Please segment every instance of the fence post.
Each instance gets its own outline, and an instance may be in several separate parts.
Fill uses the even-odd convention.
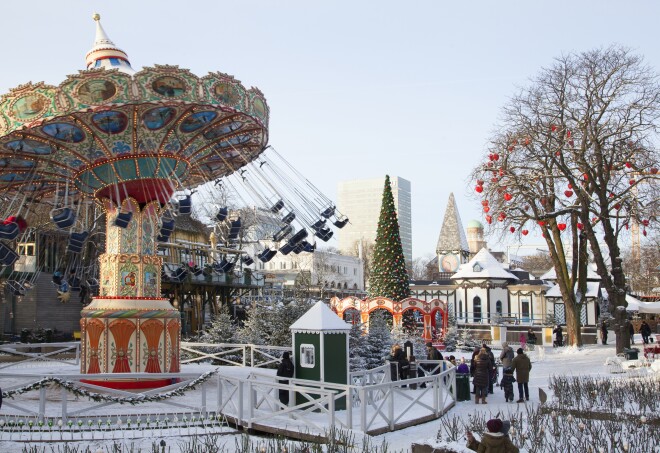
[[[248,381],[248,429],[252,429],[252,422],[254,414],[253,406],[254,404],[253,385],[252,380]]]
[[[347,387],[346,394],[346,403],[347,417],[346,421],[348,426],[348,429],[352,429],[353,425],[352,418],[353,395],[355,390],[352,385]]]
[[[38,414],[39,420],[43,421],[44,419],[45,414],[46,398],[46,386],[42,384],[39,391],[39,412]]]
[[[220,412],[220,408],[222,407],[222,388],[220,376],[216,374],[217,386],[217,397],[216,414]]]
[[[207,408],[206,395],[206,382],[202,383],[202,389],[201,395],[202,403],[201,412],[204,418],[205,417],[206,417]]]
[[[335,422],[335,398],[334,400],[336,393],[332,392],[328,394],[328,398],[329,420],[329,429],[331,432],[334,430]]]
[[[389,398],[388,411],[389,425],[390,430],[394,430],[394,395],[395,383],[390,383],[390,386],[388,394]]]
[[[65,422],[68,420],[67,405],[68,400],[67,399],[67,391],[63,386],[61,389],[61,397],[62,401],[61,406],[61,417],[63,422]]]
[[[367,408],[366,394],[367,388],[362,386],[359,390],[360,398],[360,426],[362,431],[366,433]]]
[[[244,383],[241,379],[238,382],[238,416],[239,420],[238,423],[242,426],[243,426],[244,414],[243,402],[244,396]]]

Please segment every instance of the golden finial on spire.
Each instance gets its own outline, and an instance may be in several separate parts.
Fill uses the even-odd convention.
[[[100,14],[98,13],[94,13],[92,17],[94,21],[99,21],[100,19]]]

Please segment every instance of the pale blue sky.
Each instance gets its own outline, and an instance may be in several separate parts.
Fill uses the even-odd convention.
[[[157,64],[176,64],[201,76],[210,71],[228,72],[248,86],[256,86],[265,94],[271,110],[270,143],[327,195],[335,199],[338,180],[377,177],[389,172],[412,182],[413,252],[415,257],[433,253],[450,191],[454,191],[464,224],[472,218],[482,219],[480,206],[466,180],[471,169],[481,157],[502,105],[517,87],[560,54],[622,44],[644,56],[648,64],[660,70],[659,3],[650,1],[425,1],[223,1],[115,0],[111,1],[33,0],[0,2],[3,37],[0,94],[28,81],[58,84],[68,75],[84,67],[84,55],[92,45],[94,34],[93,11],[101,13],[103,26],[117,45],[127,52],[135,69]]]

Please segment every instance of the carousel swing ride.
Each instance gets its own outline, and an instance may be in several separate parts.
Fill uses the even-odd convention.
[[[237,79],[219,72],[200,77],[176,66],[160,66],[134,71],[126,53],[113,44],[102,27],[97,13],[95,45],[86,55],[87,69],[69,77],[56,87],[42,83],[21,85],[0,98],[0,185],[5,221],[0,224],[0,265],[9,271],[4,290],[22,292],[34,285],[34,277],[13,271],[19,256],[15,247],[40,228],[56,229],[67,236],[66,256],[59,258],[69,267],[52,275],[63,303],[70,289],[84,280],[91,291],[99,292],[81,312],[81,374],[180,371],[181,315],[161,293],[163,260],[158,247],[170,239],[176,218],[195,212],[218,228],[211,241],[223,248],[239,248],[244,227],[240,214],[218,196],[219,191],[246,206],[252,206],[272,219],[268,227],[253,226],[254,243],[267,245],[248,253],[227,254],[212,252],[209,268],[220,273],[270,260],[278,253],[314,253],[317,240],[326,241],[348,222],[329,200],[268,144],[269,109],[262,93],[256,88],[246,89]],[[104,242],[92,261],[86,250]],[[79,275],[80,266],[87,266],[84,278]]]

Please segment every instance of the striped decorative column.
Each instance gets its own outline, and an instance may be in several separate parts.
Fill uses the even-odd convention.
[[[100,295],[82,310],[81,329],[81,373],[145,373],[178,372],[180,368],[179,357],[180,335],[180,313],[164,298],[160,297],[162,258],[157,255],[156,240],[160,215],[160,203],[156,201],[140,206],[137,201],[130,197],[123,200],[119,207],[107,198],[102,200],[106,214],[106,252],[100,256]],[[126,228],[116,227],[114,221],[118,213],[132,213],[132,218]],[[116,382],[113,387],[130,386]]]

